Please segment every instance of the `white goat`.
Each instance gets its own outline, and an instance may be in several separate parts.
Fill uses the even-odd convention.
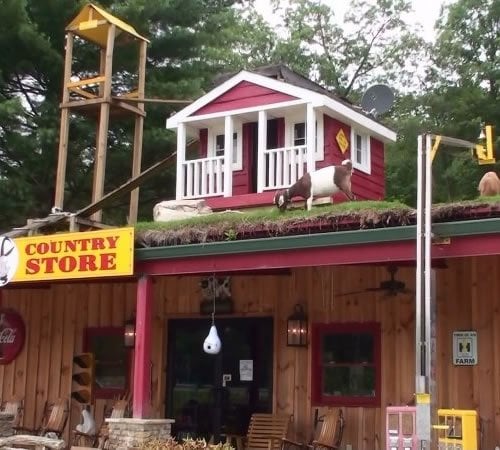
[[[500,180],[497,174],[492,171],[488,171],[490,172],[485,173],[481,179],[478,186],[478,190],[481,196],[492,196],[500,194]]]
[[[314,197],[331,196],[338,192],[342,192],[351,200],[356,200],[351,190],[352,162],[349,160],[344,160],[341,165],[329,166],[305,174],[294,184],[290,188],[277,192],[274,199],[276,206],[282,211],[286,210],[287,206],[296,195],[306,199],[305,206],[308,211],[312,209],[312,202]]]

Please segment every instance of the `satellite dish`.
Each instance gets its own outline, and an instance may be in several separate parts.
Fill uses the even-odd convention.
[[[378,85],[371,86],[364,94],[361,101],[361,106],[364,111],[374,116],[375,117],[388,111],[392,107],[394,100],[394,93],[387,85],[377,84]]]

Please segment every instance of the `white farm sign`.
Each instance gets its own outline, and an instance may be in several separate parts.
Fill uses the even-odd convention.
[[[453,365],[475,365],[478,363],[477,346],[477,331],[455,331],[453,334]]]

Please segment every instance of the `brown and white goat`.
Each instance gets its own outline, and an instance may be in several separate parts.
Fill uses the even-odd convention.
[[[274,199],[276,206],[283,212],[294,197],[298,196],[306,199],[305,206],[308,211],[312,209],[312,202],[314,197],[331,196],[338,192],[342,192],[351,200],[356,200],[351,190],[352,162],[349,160],[344,160],[341,165],[328,166],[309,173],[304,174],[299,180],[289,188],[277,192]]]
[[[495,172],[491,171],[484,174],[480,181],[478,186],[478,190],[481,196],[492,196],[500,194],[500,180],[498,176]]]

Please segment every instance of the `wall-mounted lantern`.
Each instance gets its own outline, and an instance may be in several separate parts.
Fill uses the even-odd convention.
[[[130,319],[125,323],[124,328],[124,346],[127,348],[133,348],[135,345],[136,330],[135,329],[135,319]]]
[[[293,313],[288,317],[287,324],[287,345],[290,346],[304,347],[307,346],[308,340],[308,320],[307,316],[304,311],[302,305],[296,303]]]

